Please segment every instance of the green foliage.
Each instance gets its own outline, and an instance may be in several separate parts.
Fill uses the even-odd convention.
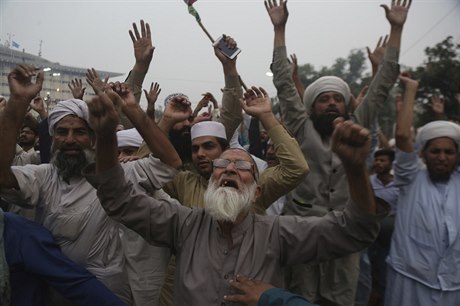
[[[420,66],[410,71],[413,77],[419,81],[419,91],[417,95],[417,104],[418,114],[416,122],[416,126],[421,126],[433,120],[433,112],[431,109],[431,103],[430,99],[432,95],[443,96],[445,104],[445,112],[448,118],[454,118],[459,115],[460,105],[455,96],[460,93],[460,44],[455,45],[452,41],[452,37],[450,36],[445,39],[433,47],[429,47],[425,48],[425,52],[427,59],[423,66]]]

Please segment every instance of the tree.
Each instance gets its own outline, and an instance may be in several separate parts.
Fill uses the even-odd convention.
[[[417,97],[417,105],[419,112],[416,122],[416,126],[421,126],[433,120],[433,113],[431,109],[431,103],[430,99],[432,95],[439,95],[443,97],[445,106],[445,112],[450,120],[460,116],[460,103],[457,98],[460,93],[460,44],[454,45],[452,35],[448,37],[433,47],[429,47],[425,48],[425,52],[427,59],[425,63],[415,69],[410,71],[415,78],[419,80],[419,91]]]

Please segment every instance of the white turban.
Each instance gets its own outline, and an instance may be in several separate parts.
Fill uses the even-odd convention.
[[[57,103],[57,104],[49,114],[48,118],[49,126],[49,134],[53,136],[55,126],[61,119],[68,115],[72,115],[77,116],[87,122],[89,121],[89,113],[87,104],[83,101],[78,99],[71,99],[69,100],[61,101]]]
[[[427,142],[433,139],[437,138],[446,137],[452,139],[457,145],[457,151],[460,151],[460,126],[454,123],[447,121],[442,120],[438,120],[429,123],[420,128],[417,135],[416,140],[416,146],[419,150],[423,150]]]
[[[125,147],[136,147],[136,148],[140,147],[143,141],[143,139],[139,133],[135,128],[131,128],[133,129],[122,130],[117,132],[118,146],[118,148]]]
[[[191,138],[192,140],[198,137],[205,136],[212,136],[220,138],[227,139],[224,125],[222,123],[214,121],[204,121],[193,125],[191,129]]]
[[[350,88],[347,83],[340,78],[333,76],[325,76],[318,79],[311,84],[307,87],[304,93],[303,101],[307,109],[307,113],[311,113],[311,109],[314,102],[318,96],[322,93],[331,91],[340,93],[344,97],[345,103],[348,106],[350,102],[351,94]]]

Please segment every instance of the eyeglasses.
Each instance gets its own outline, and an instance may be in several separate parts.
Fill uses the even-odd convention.
[[[235,160],[223,159],[220,158],[213,160],[213,167],[218,168],[226,168],[230,163],[234,163],[236,169],[240,170],[244,170],[248,171],[252,170],[253,166],[254,165],[250,162],[245,160]]]

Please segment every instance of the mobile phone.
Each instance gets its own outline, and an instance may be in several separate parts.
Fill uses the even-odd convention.
[[[226,56],[231,59],[234,59],[241,51],[242,50],[237,47],[233,48],[229,48],[225,43],[223,36],[220,36],[213,44],[213,46],[217,46],[224,54]]]

